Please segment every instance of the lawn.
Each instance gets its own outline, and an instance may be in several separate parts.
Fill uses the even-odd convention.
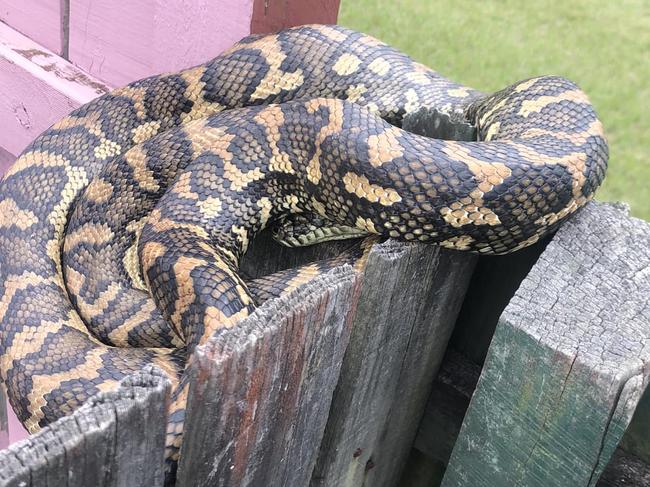
[[[605,126],[610,148],[610,164],[605,182],[596,199],[603,201],[623,200],[630,203],[634,215],[650,221],[650,165],[648,149],[650,145],[650,3],[646,0],[626,0],[615,2],[608,0],[575,1],[543,0],[532,2],[501,0],[443,2],[438,0],[342,0],[338,23],[375,36],[395,46],[453,80],[484,91],[496,90],[519,80],[542,74],[558,74],[577,82],[589,96]]]

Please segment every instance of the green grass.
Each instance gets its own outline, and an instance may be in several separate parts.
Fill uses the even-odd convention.
[[[338,23],[375,36],[391,44],[451,79],[484,91],[494,91],[521,79],[543,74],[562,75],[578,83],[589,96],[605,126],[610,148],[610,163],[607,177],[596,197],[602,201],[622,200],[630,203],[635,216],[650,220],[650,164],[648,150],[650,143],[650,3],[646,0],[542,0],[527,2],[511,0],[457,0],[453,2],[434,0],[342,0]]]

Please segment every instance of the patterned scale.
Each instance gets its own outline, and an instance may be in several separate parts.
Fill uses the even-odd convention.
[[[285,223],[285,230],[297,232],[290,218],[300,217],[339,230],[324,233],[307,224],[310,233],[332,238],[341,229],[363,235],[435,243],[452,249],[501,254],[535,243],[588,201],[606,174],[607,148],[601,125],[585,95],[572,83],[559,77],[541,77],[521,82],[488,96],[450,81],[373,38],[336,26],[303,26],[267,36],[251,36],[208,63],[179,73],[153,77],[130,84],[83,106],[39,136],[20,157],[0,185],[0,368],[13,408],[31,432],[78,408],[93,393],[114,388],[121,378],[151,362],[166,370],[174,385],[167,444],[168,481],[173,482],[181,441],[187,381],[183,371],[187,355],[215,331],[236,324],[262,301],[282,294],[343,261],[362,267],[371,239],[335,259],[246,283],[238,273],[239,261],[252,238],[268,225]],[[424,138],[399,129],[403,116],[426,106],[476,124],[481,141],[461,142]],[[301,244],[312,238],[289,233],[287,240]]]

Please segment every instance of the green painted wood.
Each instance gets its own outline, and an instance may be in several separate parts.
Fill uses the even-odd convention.
[[[531,271],[501,316],[478,384],[453,451],[442,485],[446,487],[513,486],[594,486],[616,448],[650,379],[650,224],[630,217],[614,206],[591,203],[561,228]]]

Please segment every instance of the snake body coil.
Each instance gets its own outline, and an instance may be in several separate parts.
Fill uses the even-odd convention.
[[[96,392],[114,388],[120,379],[152,362],[168,373],[175,387],[168,431],[168,454],[171,476],[180,445],[186,388],[183,372],[187,354],[219,328],[231,326],[254,310],[256,296],[238,274],[238,262],[252,239],[260,230],[293,214],[314,215],[329,225],[356,229],[357,233],[436,243],[450,248],[504,254],[535,242],[590,199],[604,176],[608,152],[601,125],[585,95],[572,83],[559,77],[542,77],[520,82],[490,96],[451,82],[373,38],[336,26],[303,26],[267,36],[251,36],[205,65],[132,83],[84,105],[43,133],[25,150],[0,185],[0,368],[12,406],[25,426],[32,432],[71,412]],[[442,141],[414,135],[398,128],[404,116],[423,107],[462,116],[477,126],[481,142]],[[300,284],[295,274],[284,273],[271,284],[277,292]]]

